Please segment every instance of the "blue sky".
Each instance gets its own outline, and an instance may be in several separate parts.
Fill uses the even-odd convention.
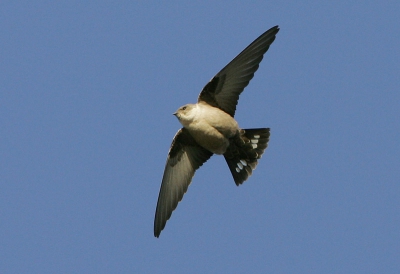
[[[0,273],[400,273],[400,53],[399,1],[354,1],[316,2],[310,1],[199,1],[195,3],[171,0],[167,5],[154,1],[1,1],[0,9]],[[197,172],[187,192],[158,240],[153,235],[153,218],[167,153],[173,137],[181,125],[172,114],[182,104],[196,101],[201,88],[224,66],[259,35],[274,25],[279,25],[281,29],[250,84],[241,95],[235,116],[242,128],[271,127],[271,137],[269,146],[251,178],[240,187],[236,187],[223,157],[213,157]]]

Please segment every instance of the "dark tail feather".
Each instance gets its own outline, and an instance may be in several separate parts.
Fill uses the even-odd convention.
[[[236,184],[237,185],[241,184],[248,179],[249,176],[251,176],[252,172],[256,167],[258,162],[257,162],[261,157],[267,147],[269,139],[270,133],[270,128],[261,128],[257,129],[241,129],[240,134],[231,139],[230,145],[224,155],[224,156],[229,167]]]

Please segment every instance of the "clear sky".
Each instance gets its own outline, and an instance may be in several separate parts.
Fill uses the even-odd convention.
[[[157,1],[0,1],[0,273],[400,273],[400,1],[169,1],[167,5]],[[250,84],[241,95],[235,117],[242,128],[271,127],[271,137],[269,146],[251,178],[237,188],[222,156],[214,156],[197,172],[186,194],[158,240],[153,235],[154,213],[167,153],[174,135],[181,126],[172,113],[181,105],[195,101],[203,86],[226,64],[263,32],[277,24],[281,29]]]

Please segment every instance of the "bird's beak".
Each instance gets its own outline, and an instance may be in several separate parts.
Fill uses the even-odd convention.
[[[177,112],[176,112],[172,114],[175,116],[177,116]]]

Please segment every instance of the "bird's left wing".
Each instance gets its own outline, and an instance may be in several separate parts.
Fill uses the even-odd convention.
[[[249,83],[249,82],[253,77],[258,68],[263,56],[273,42],[279,30],[278,25],[268,30],[260,36],[247,47],[217,74],[212,79],[203,89],[199,96],[198,101],[203,101],[210,105],[221,109],[233,117],[235,113],[236,107],[240,94]]]
[[[196,170],[213,155],[211,152],[198,145],[197,143],[186,129],[182,128],[177,133],[174,138],[168,155],[159,195],[156,210],[154,224],[154,233],[155,237],[158,237],[165,226],[173,211],[181,200],[189,185]]]

